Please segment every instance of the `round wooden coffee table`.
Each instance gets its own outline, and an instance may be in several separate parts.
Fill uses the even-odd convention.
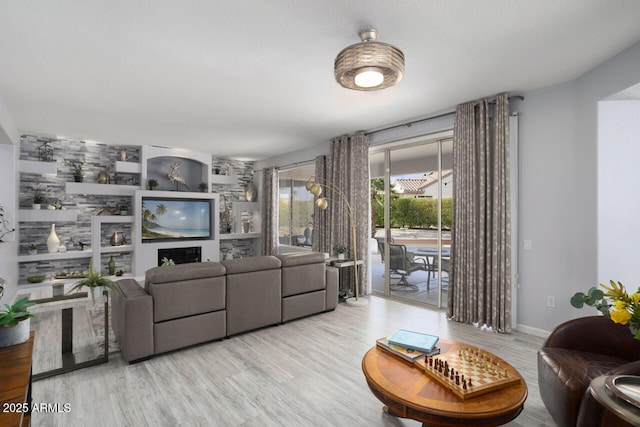
[[[425,373],[423,369],[400,358],[376,346],[366,353],[362,362],[363,373],[372,392],[385,406],[384,411],[399,417],[413,419],[421,422],[426,426],[496,426],[504,424],[516,418],[522,410],[527,396],[527,386],[521,375],[510,365],[498,357],[483,350],[491,359],[497,361],[503,369],[507,369],[510,376],[515,376],[521,380],[513,385],[464,400]],[[451,351],[458,352],[459,347],[472,348],[476,347],[458,342],[441,339],[438,344],[442,356]]]

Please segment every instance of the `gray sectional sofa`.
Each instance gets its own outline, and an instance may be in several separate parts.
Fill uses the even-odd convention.
[[[338,302],[338,273],[336,269],[325,265],[324,254],[312,252],[228,260],[217,262],[192,263],[152,268],[146,272],[144,288],[133,279],[121,279],[117,283],[122,295],[112,294],[112,324],[124,360],[131,362],[188,346],[222,338],[248,331],[335,309]]]

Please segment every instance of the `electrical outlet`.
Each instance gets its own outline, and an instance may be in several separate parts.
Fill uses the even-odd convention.
[[[555,296],[548,296],[547,299],[547,306],[550,307],[555,307],[556,305]]]
[[[524,249],[527,250],[531,250],[532,248],[532,241],[530,240],[524,240]]]

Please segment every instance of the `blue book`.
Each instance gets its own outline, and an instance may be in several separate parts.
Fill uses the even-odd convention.
[[[427,334],[416,332],[400,329],[394,335],[389,338],[389,344],[392,344],[404,347],[408,349],[416,350],[427,353],[431,352],[438,341],[440,337]]]

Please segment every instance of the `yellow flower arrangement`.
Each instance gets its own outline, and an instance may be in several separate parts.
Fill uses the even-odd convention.
[[[594,287],[585,294],[581,292],[576,293],[571,299],[571,306],[578,308],[582,308],[585,304],[591,306],[595,307],[605,316],[611,319],[613,322],[628,326],[635,339],[640,340],[640,287],[636,292],[629,294],[621,282],[616,282],[611,280],[609,285],[599,284],[606,291],[604,292]]]

